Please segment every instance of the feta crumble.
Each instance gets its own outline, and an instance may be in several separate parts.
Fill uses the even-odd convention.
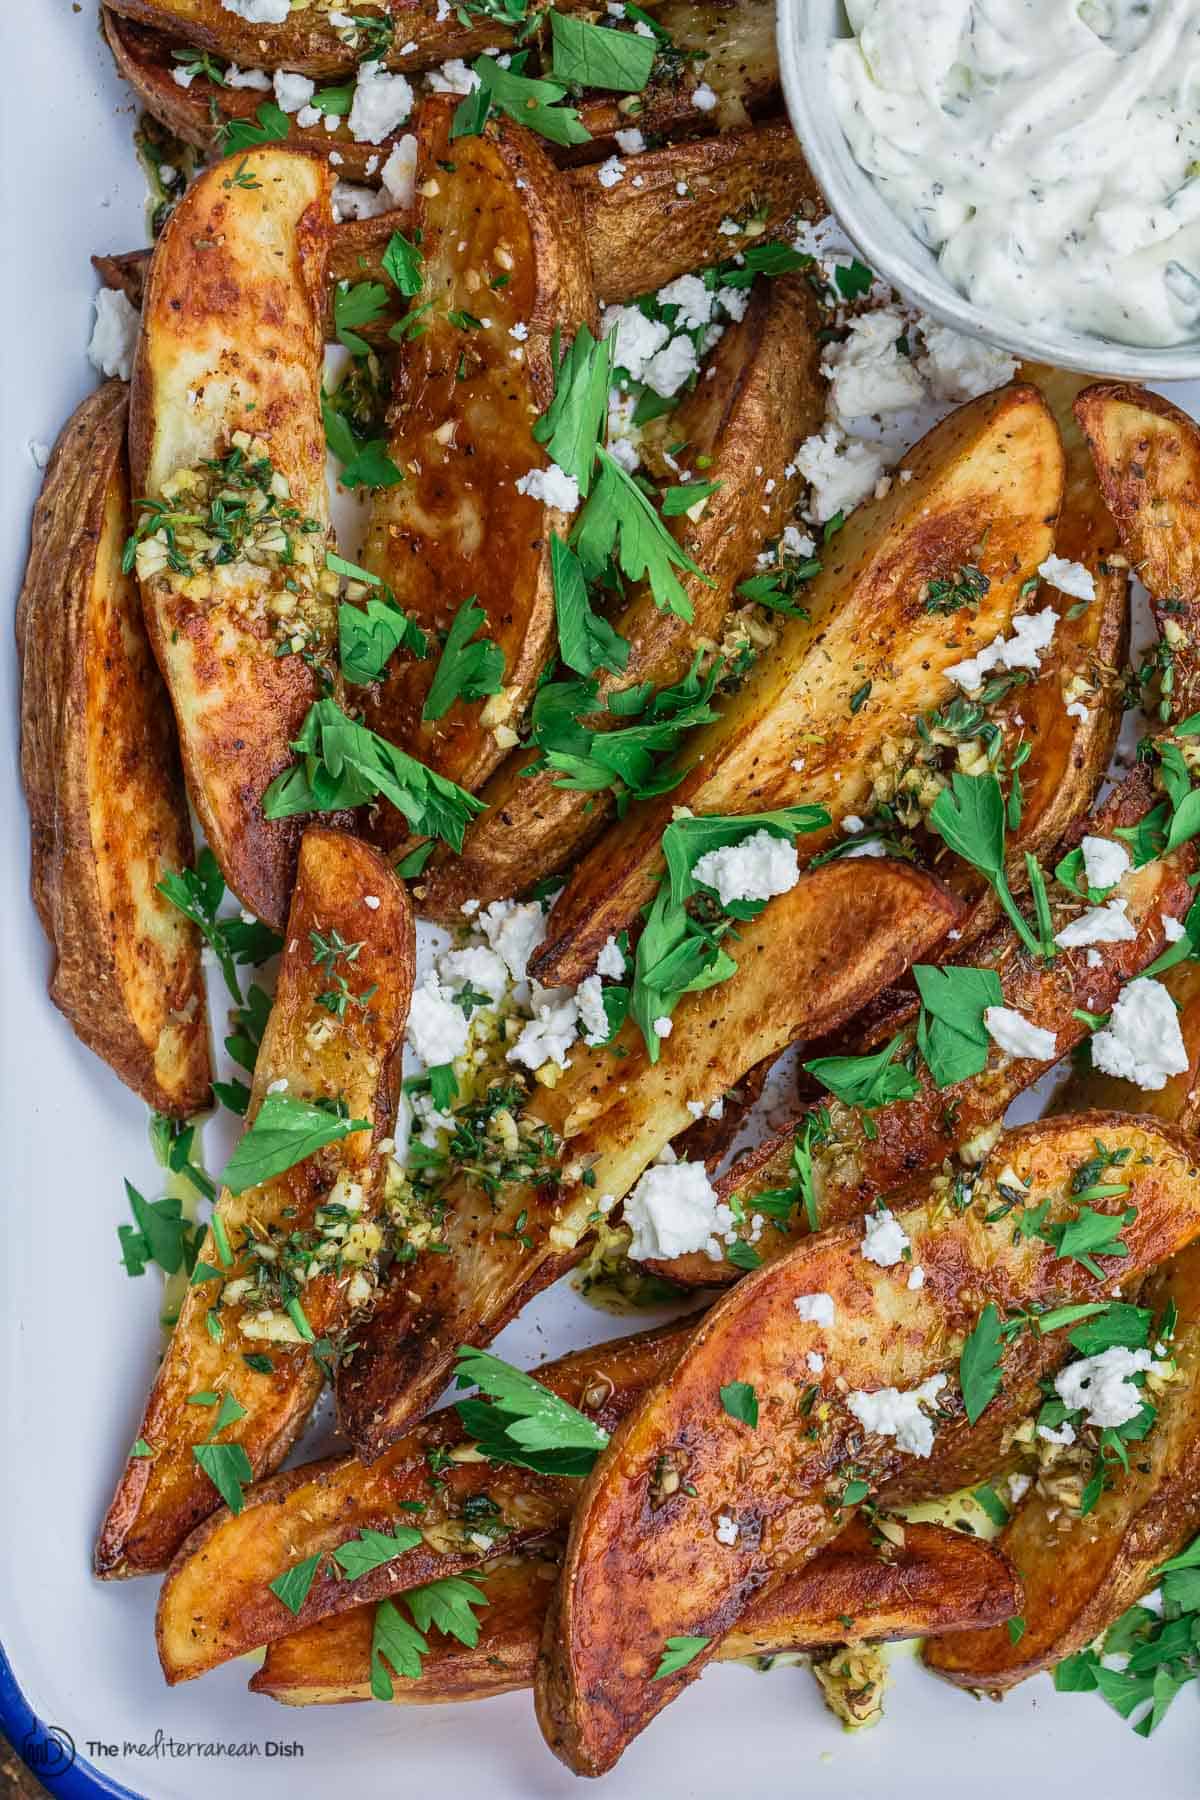
[[[1070,1411],[1087,1407],[1087,1423],[1099,1428],[1118,1427],[1127,1423],[1139,1413],[1143,1399],[1141,1389],[1130,1379],[1134,1374],[1148,1372],[1154,1364],[1148,1349],[1131,1350],[1124,1346],[1113,1346],[1094,1356],[1083,1358],[1070,1364],[1055,1376],[1055,1389]]]
[[[87,354],[93,366],[106,377],[119,377],[126,382],[130,379],[135,348],[140,327],[140,315],[123,292],[115,289],[101,288],[94,297],[95,323],[88,346]]]
[[[465,1051],[469,1034],[469,1023],[463,1011],[434,975],[413,993],[406,1030],[407,1041],[414,1052],[427,1067],[437,1067],[451,1062]]]
[[[1163,915],[1162,924],[1164,937],[1167,943],[1176,943],[1180,941],[1187,935],[1185,926],[1182,921],[1171,915]]]
[[[923,1410],[924,1406],[933,1406],[947,1381],[945,1374],[938,1374],[910,1391],[885,1388],[873,1392],[857,1391],[846,1395],[846,1406],[868,1432],[895,1438],[899,1448],[913,1455],[926,1458],[931,1454],[934,1437],[934,1424]]]
[[[703,885],[715,889],[723,907],[734,901],[764,901],[792,890],[799,880],[799,863],[794,844],[761,828],[739,844],[723,846],[702,855],[693,866],[693,877]]]
[[[489,945],[504,961],[515,983],[526,981],[528,960],[546,938],[546,916],[537,902],[494,901],[478,917],[479,926]]]
[[[602,188],[609,190],[620,184],[625,174],[625,165],[616,155],[612,155],[600,164],[596,172],[596,178]]]
[[[1096,836],[1086,836],[1082,839],[1081,848],[1086,882],[1089,888],[1099,891],[1116,885],[1131,868],[1131,860],[1125,847],[1116,841]]]
[[[708,83],[701,83],[693,91],[691,97],[693,106],[705,113],[714,110],[718,104],[718,96]]]
[[[1086,601],[1095,599],[1095,580],[1091,572],[1079,562],[1051,556],[1039,566],[1038,573],[1047,584],[1072,597]]]
[[[382,61],[365,61],[360,65],[348,123],[352,135],[357,142],[379,144],[412,115],[413,91],[404,74],[386,72]]]
[[[625,975],[626,961],[624,955],[614,936],[609,935],[597,959],[596,974],[613,979],[619,980]]]
[[[534,1072],[549,1061],[561,1069],[567,1067],[567,1052],[578,1036],[578,1008],[574,994],[568,989],[545,989],[535,982],[533,986],[532,1017],[524,1026],[515,1044],[507,1053],[507,1061],[523,1064]]]
[[[1040,669],[1040,654],[1051,644],[1059,619],[1057,612],[1050,606],[1038,612],[1019,615],[1012,620],[1012,636],[1007,638],[1002,633],[973,657],[949,666],[945,671],[948,678],[966,691],[972,691],[981,687],[986,675],[996,668],[1035,670]]]
[[[909,359],[901,355],[897,347],[908,323],[896,310],[879,308],[851,320],[846,341],[828,351],[821,370],[830,382],[829,407],[832,418],[844,426],[854,419],[906,410],[920,405],[925,395],[920,377]]]
[[[634,128],[628,128],[615,131],[614,136],[619,150],[623,155],[634,156],[643,153],[646,148],[645,139],[640,129]]]
[[[276,101],[282,111],[287,114],[294,114],[310,102],[315,91],[315,82],[305,76],[280,70],[275,73],[273,82]]]
[[[865,1215],[861,1254],[863,1258],[881,1267],[890,1267],[901,1261],[905,1251],[910,1248],[910,1240],[890,1209],[882,1208]]]
[[[884,458],[876,448],[862,440],[847,438],[836,424],[829,423],[821,433],[812,435],[800,446],[795,459],[797,469],[810,486],[809,515],[816,524],[823,524],[840,512],[848,513],[873,492],[884,470]]]
[[[417,141],[414,134],[406,133],[398,139],[380,170],[381,187],[395,207],[410,207],[415,199],[415,178],[417,158]]]
[[[1057,1055],[1056,1033],[1037,1026],[1017,1010],[999,1006],[986,1007],[983,1015],[985,1028],[999,1048],[1013,1057],[1049,1060]]]
[[[609,1035],[609,1026],[603,999],[603,990],[599,973],[587,977],[576,990],[575,997],[579,1020],[585,1044],[591,1047],[604,1043]]]
[[[731,1208],[720,1202],[702,1163],[678,1162],[671,1164],[657,1164],[645,1171],[625,1203],[623,1220],[633,1231],[628,1254],[635,1260],[668,1258],[703,1250],[714,1260],[721,1260],[718,1239],[731,1229],[733,1222]]]
[[[252,24],[277,24],[286,21],[290,13],[290,0],[220,0],[224,10]]]
[[[916,359],[916,367],[938,402],[959,405],[1005,385],[1013,379],[1019,366],[1015,358],[976,339],[938,324],[927,316],[922,316],[917,327],[926,351]]]
[[[806,1352],[806,1367],[811,1373],[819,1374],[825,1369],[825,1358],[821,1353],[814,1351]]]
[[[727,1514],[719,1514],[717,1520],[715,1534],[717,1541],[724,1545],[731,1546],[737,1543],[740,1528],[738,1522]]]
[[[534,468],[516,480],[515,486],[519,492],[545,505],[557,508],[567,513],[575,512],[580,504],[580,494],[577,478],[563,470],[558,464],[551,463],[546,469]]]
[[[801,1321],[814,1323],[822,1327],[833,1326],[836,1314],[835,1304],[831,1295],[825,1292],[797,1296],[794,1300],[794,1307]]]
[[[1128,901],[1118,898],[1102,906],[1090,908],[1055,934],[1054,942],[1064,948],[1074,948],[1099,943],[1129,941],[1135,940],[1138,934],[1133,924],[1126,916]]]
[[[1093,1034],[1091,1041],[1093,1066],[1105,1073],[1131,1080],[1146,1091],[1160,1090],[1170,1076],[1187,1072],[1188,1055],[1180,1027],[1177,1009],[1169,991],[1157,980],[1143,976],[1128,983],[1117,998],[1107,1026]]]

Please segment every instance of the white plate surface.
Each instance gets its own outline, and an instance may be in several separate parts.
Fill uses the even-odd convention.
[[[44,996],[48,954],[29,901],[26,814],[17,781],[16,669],[9,635],[2,661],[6,731],[0,1032],[7,1188],[0,1272],[0,1369],[5,1403],[0,1485],[0,1637],[23,1691],[44,1721],[63,1727],[103,1774],[154,1800],[343,1795],[364,1800],[419,1793],[486,1792],[490,1800],[547,1800],[583,1789],[543,1748],[525,1694],[464,1708],[284,1710],[247,1694],[241,1665],[170,1693],[161,1682],[151,1634],[156,1582],[97,1585],[89,1575],[91,1540],[137,1422],[158,1349],[156,1280],[124,1277],[114,1229],[123,1216],[122,1175],[155,1189],[143,1106],[80,1045]],[[998,1706],[980,1704],[935,1682],[901,1653],[883,1726],[852,1739],[824,1711],[804,1670],[712,1669],[637,1742],[602,1789],[612,1800],[800,1793],[838,1800],[878,1793],[895,1800],[1009,1800],[1013,1794],[1086,1793],[1100,1800],[1143,1788],[1171,1800],[1196,1793],[1196,1690],[1184,1692],[1158,1736],[1144,1744],[1094,1696],[1057,1696],[1042,1678]],[[26,445],[50,441],[95,379],[84,354],[94,282],[87,255],[143,242],[143,182],[131,151],[132,109],[97,36],[93,0],[9,0],[0,19],[0,47],[9,77],[0,118],[0,190],[7,227],[6,324],[0,392],[4,591],[15,602],[39,477]],[[549,1294],[501,1339],[501,1350],[519,1362],[611,1334],[615,1323],[564,1290]],[[183,1746],[259,1746],[256,1754],[125,1754],[125,1743],[152,1745],[157,1732]],[[303,1755],[270,1755],[268,1744],[298,1744]]]

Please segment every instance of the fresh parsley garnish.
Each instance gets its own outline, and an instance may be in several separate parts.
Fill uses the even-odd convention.
[[[260,147],[268,143],[287,140],[289,132],[288,116],[272,101],[263,101],[256,110],[257,125],[242,119],[230,119],[222,126],[220,148],[223,156]]]
[[[490,1400],[470,1399],[456,1402],[456,1409],[463,1424],[488,1460],[529,1468],[539,1473],[578,1476],[587,1475],[608,1441],[608,1434],[575,1408],[533,1378],[487,1352],[460,1345],[455,1368],[459,1387],[476,1385]]]
[[[370,1121],[345,1118],[329,1108],[282,1093],[266,1093],[256,1117],[233,1152],[224,1174],[224,1183],[231,1193],[240,1194],[288,1170],[320,1149],[359,1130],[370,1129]]]
[[[135,1224],[117,1226],[123,1264],[128,1275],[140,1277],[152,1262],[168,1276],[183,1270],[191,1275],[205,1233],[203,1227],[183,1217],[181,1200],[175,1196],[149,1201],[126,1179],[124,1186]]]
[[[579,559],[557,535],[552,535],[550,543],[552,577],[560,657],[565,664],[581,676],[588,677],[601,668],[618,675],[626,669],[631,647],[604,617],[593,610],[589,600],[587,583]]]
[[[549,15],[552,33],[552,76],[567,86],[605,89],[624,93],[641,92],[649,79],[657,51],[654,38],[590,24],[575,16],[552,10]]]
[[[916,1036],[917,1046],[927,1064],[936,1087],[945,1088],[981,1072],[986,1065],[990,1040],[982,1018],[987,1007],[1005,1004],[998,972],[989,968],[917,965],[912,969],[922,1001]]]
[[[206,847],[201,852],[193,869],[168,873],[157,885],[157,890],[195,924],[216,956],[230,994],[240,1007],[244,999],[236,972],[236,965],[260,965],[282,949],[282,938],[263,923],[235,917],[218,918],[217,911],[225,895],[225,882],[212,850]]]
[[[995,1305],[989,1302],[983,1309],[975,1326],[964,1343],[959,1362],[959,1376],[964,1405],[970,1424],[974,1425],[999,1390],[1001,1383],[1001,1354],[1002,1338],[999,1315]]]
[[[364,282],[353,284],[343,279],[335,286],[333,294],[333,320],[335,333],[339,341],[355,356],[368,356],[371,347],[359,334],[359,328],[374,323],[382,317],[389,305],[388,289],[382,283]]]
[[[630,475],[603,446],[596,445],[598,468],[594,487],[575,524],[569,541],[579,557],[586,578],[592,581],[603,573],[613,559],[627,580],[648,580],[655,604],[690,622],[694,609],[675,571],[681,570],[713,584],[667,529],[650,501]]]
[[[722,1408],[728,1416],[745,1424],[754,1429],[758,1426],[759,1412],[757,1395],[754,1386],[739,1380],[720,1387],[719,1392]]]
[[[968,775],[953,773],[950,787],[942,789],[930,810],[929,823],[954,852],[977,869],[987,880],[1025,947],[1037,955],[1045,954],[1046,946],[1030,928],[1012,896],[1005,870],[1005,804],[999,781],[994,774]]]
[[[707,1636],[675,1636],[665,1639],[661,1659],[652,1679],[657,1680],[670,1676],[689,1665],[711,1641]]]
[[[455,113],[451,128],[451,139],[479,134],[493,108],[546,139],[563,147],[592,141],[590,133],[582,123],[576,108],[562,105],[568,90],[561,82],[528,78],[523,73],[525,53],[514,54],[508,68],[501,68],[497,58],[481,55],[471,66],[481,85],[463,100]]]
[[[876,1052],[860,1056],[838,1056],[815,1059],[802,1065],[837,1098],[847,1105],[869,1111],[875,1110],[899,1100],[912,1100],[920,1091],[919,1079],[903,1063],[895,1059],[905,1040],[905,1033],[899,1032]]]
[[[451,623],[442,653],[422,711],[423,721],[440,720],[455,701],[476,701],[500,693],[503,683],[505,663],[503,649],[488,637],[476,638],[476,633],[488,623],[486,612],[473,595],[462,602]]]

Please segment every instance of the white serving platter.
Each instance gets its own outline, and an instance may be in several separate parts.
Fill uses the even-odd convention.
[[[390,1800],[395,1794],[485,1792],[491,1800],[553,1800],[582,1789],[543,1747],[526,1694],[466,1707],[287,1710],[247,1694],[244,1664],[171,1692],[163,1685],[152,1641],[156,1582],[99,1585],[90,1576],[91,1541],[137,1421],[159,1348],[157,1281],[125,1278],[114,1231],[124,1212],[121,1177],[155,1187],[144,1108],[76,1039],[44,996],[49,956],[29,900],[27,820],[18,782],[17,670],[10,631],[1,660],[6,728],[0,1034],[7,1181],[0,1272],[0,1375],[4,1400],[0,1496],[0,1722],[58,1795],[132,1794],[154,1800],[343,1795],[348,1800]],[[1013,1794],[1086,1793],[1098,1800],[1143,1789],[1173,1800],[1198,1792],[1196,1690],[1184,1692],[1154,1740],[1141,1741],[1094,1696],[1060,1696],[1041,1678],[998,1706],[979,1704],[925,1675],[909,1654],[898,1653],[884,1724],[853,1739],[841,1733],[804,1670],[713,1668],[647,1732],[601,1786],[608,1800],[729,1800],[730,1795],[800,1794],[847,1800],[875,1792],[892,1800],[1009,1800]],[[85,357],[94,280],[87,256],[143,242],[143,181],[130,146],[135,113],[97,34],[94,0],[11,0],[0,18],[0,49],[9,74],[0,122],[0,180],[8,242],[0,433],[3,582],[9,608],[16,600],[39,479],[29,442],[48,443],[96,378]],[[595,1312],[566,1287],[548,1294],[501,1338],[501,1352],[522,1363],[636,1324]],[[1200,387],[1175,396],[1200,412]]]

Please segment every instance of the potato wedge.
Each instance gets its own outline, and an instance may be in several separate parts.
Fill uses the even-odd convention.
[[[157,1623],[159,1654],[166,1680],[173,1685],[321,1620],[486,1560],[496,1546],[512,1552],[563,1527],[580,1489],[580,1481],[475,1461],[447,1462],[431,1481],[430,1454],[463,1444],[465,1428],[449,1406],[421,1423],[369,1468],[350,1455],[311,1463],[260,1482],[248,1490],[239,1516],[223,1509],[201,1526],[181,1548],[161,1590]],[[647,1386],[661,1377],[679,1354],[690,1328],[685,1324],[647,1332],[568,1354],[535,1370],[539,1380],[609,1430],[614,1429]],[[297,1616],[271,1593],[268,1584],[298,1560],[337,1548],[366,1528],[385,1530],[413,1522],[417,1503],[424,1543],[354,1582],[339,1580],[323,1566]],[[495,1509],[497,1529],[484,1535],[471,1523],[470,1502],[486,1494]]]
[[[804,800],[829,806],[834,823],[865,807],[870,787],[866,752],[909,730],[911,719],[947,695],[944,668],[1006,629],[1024,584],[1049,553],[1063,485],[1063,450],[1054,418],[1035,388],[1017,384],[960,408],[927,435],[903,461],[910,480],[896,480],[885,499],[862,505],[832,541],[823,570],[807,588],[808,620],[788,620],[717,722],[696,732],[687,749],[689,772],[667,797],[631,807],[625,819],[576,869],[551,914],[550,936],[531,969],[544,984],[577,983],[591,970],[607,937],[629,926],[655,890],[662,866],[659,843],[673,806],[686,805],[699,814],[756,811]],[[922,598],[927,581],[974,560],[991,581],[976,613],[930,614]]]
[[[647,584],[634,593],[612,623],[632,648],[622,675],[598,675],[598,699],[605,705],[612,692],[644,682],[664,688],[685,676],[701,639],[720,641],[738,582],[751,572],[762,545],[781,535],[798,494],[798,480],[785,474],[800,443],[818,428],[825,408],[816,311],[807,282],[796,276],[756,285],[745,318],[726,332],[708,364],[714,378],[702,381],[671,415],[671,438],[688,444],[689,457],[705,456],[705,479],[722,483],[695,522],[685,514],[671,522],[672,534],[704,576],[685,575],[682,582],[694,615],[690,623],[656,605]],[[436,856],[422,876],[418,896],[423,917],[458,922],[462,902],[474,898],[485,904],[521,891],[571,863],[602,830],[616,807],[612,791],[584,792],[567,788],[553,769],[529,777],[524,771],[538,758],[523,752],[508,759],[483,793],[489,807],[468,829],[461,855]],[[621,722],[614,714],[598,710],[588,722],[599,730]]]
[[[209,1105],[211,1068],[200,939],[193,925],[157,891],[157,882],[192,863],[193,843],[167,696],[149,648],[136,582],[122,570],[122,553],[131,527],[125,449],[127,386],[113,380],[85,400],[59,436],[34,514],[30,555],[16,615],[21,660],[21,768],[30,813],[33,899],[55,956],[49,993],[79,1037],[155,1110],[182,1117]]]
[[[685,996],[674,1015],[673,1030],[658,1064],[651,1064],[639,1033],[628,1023],[612,1048],[575,1050],[569,1070],[554,1089],[539,1087],[525,1113],[553,1131],[563,1165],[563,1182],[554,1188],[509,1181],[492,1196],[469,1175],[450,1174],[438,1195],[446,1210],[440,1229],[445,1251],[397,1265],[353,1358],[340,1372],[337,1390],[340,1422],[364,1459],[374,1458],[431,1405],[445,1380],[458,1343],[486,1344],[529,1299],[576,1262],[596,1217],[616,1205],[668,1142],[691,1123],[688,1100],[709,1104],[753,1065],[810,1031],[819,1018],[853,1012],[889,968],[905,967],[951,928],[960,908],[934,882],[906,865],[877,862],[868,876],[837,862],[812,872],[741,930],[737,973],[719,987]]]
[[[486,619],[480,629],[504,654],[503,692],[484,701],[455,700],[435,718],[424,716],[437,663],[396,654],[382,680],[363,692],[365,721],[375,731],[466,788],[476,789],[500,760],[556,642],[549,547],[551,534],[566,535],[570,515],[516,489],[515,483],[548,460],[532,434],[533,420],[549,406],[554,390],[553,335],[596,322],[587,253],[571,188],[531,135],[513,126],[451,141],[454,101],[441,98],[424,106],[418,132],[418,179],[423,285],[417,304],[430,306],[427,329],[400,349],[388,452],[407,475],[402,485],[376,491],[362,561],[388,584],[402,605],[431,634],[445,631],[468,598],[476,597]],[[408,837],[407,822],[386,805],[372,826],[378,841],[390,848]],[[521,324],[528,335],[518,344],[510,333]]]
[[[854,1520],[827,1548],[761,1600],[754,1600],[718,1648],[717,1661],[837,1644],[935,1635],[946,1630],[983,1629],[984,1621],[1000,1623],[1020,1608],[1021,1586],[1009,1564],[991,1545],[936,1525],[905,1525],[903,1545],[883,1555],[866,1527]],[[534,1553],[480,1572],[488,1605],[479,1613],[480,1639],[472,1648],[434,1632],[418,1679],[394,1682],[393,1700],[400,1705],[473,1700],[532,1686],[545,1612],[557,1570],[554,1559]],[[250,1690],[292,1706],[370,1699],[373,1608],[362,1607],[272,1643],[263,1666],[250,1680]]]
[[[325,270],[330,226],[328,164],[298,153],[267,149],[219,164],[199,177],[174,212],[156,248],[148,280],[130,407],[132,492],[147,499],[142,525],[165,524],[138,547],[138,570],[151,642],[172,698],[190,796],[230,889],[261,919],[283,929],[302,824],[264,819],[260,800],[271,780],[295,760],[290,748],[313,701],[321,695],[336,639],[336,579],[324,570],[330,532],[320,391]],[[223,542],[229,557],[212,571],[188,560]],[[254,525],[249,509],[267,502],[263,524]]]
[[[1173,1304],[1178,1318],[1170,1350],[1179,1377],[1157,1398],[1158,1417],[1125,1472],[1115,1468],[1112,1483],[1084,1518],[1039,1486],[1028,1493],[998,1542],[1020,1570],[1026,1591],[1022,1611],[1026,1629],[1015,1644],[1006,1630],[994,1628],[972,1636],[956,1633],[925,1651],[926,1666],[958,1685],[996,1695],[1084,1648],[1145,1593],[1158,1566],[1178,1553],[1200,1527],[1200,1420],[1196,1406],[1196,1384],[1200,1374],[1200,1249],[1194,1243],[1144,1285],[1138,1301],[1159,1317]]]
[[[1160,396],[1135,385],[1115,383],[1090,386],[1076,400],[1075,410],[1094,459],[1100,485],[1134,569],[1149,592],[1157,623],[1173,656],[1173,687],[1166,696],[1173,718],[1187,717],[1200,705],[1200,660],[1195,649],[1200,633],[1200,429],[1192,418]]]
[[[1037,1300],[1053,1304],[1099,1297],[1174,1254],[1200,1233],[1200,1175],[1191,1141],[1177,1131],[1123,1115],[1093,1114],[1029,1126],[1002,1139],[981,1174],[970,1206],[959,1214],[934,1200],[935,1189],[898,1215],[926,1278],[921,1288],[907,1288],[907,1263],[892,1271],[865,1260],[857,1224],[828,1230],[743,1282],[707,1314],[667,1379],[646,1394],[594,1469],[572,1518],[566,1561],[547,1620],[536,1686],[539,1722],[552,1749],[576,1772],[599,1774],[701,1668],[754,1594],[809,1559],[837,1530],[842,1493],[851,1477],[875,1488],[906,1464],[897,1440],[863,1428],[842,1395],[848,1390],[913,1389],[942,1375],[929,1397],[941,1423],[963,1409],[955,1371],[961,1346],[988,1302],[1004,1313]],[[1014,1231],[1011,1217],[985,1221],[1004,1170],[1050,1201],[1050,1220],[1070,1220],[1079,1208],[1065,1193],[1074,1170],[1094,1154],[1095,1138],[1130,1151],[1126,1208],[1138,1210],[1122,1234],[1128,1255],[1109,1260],[1101,1280],[1039,1238]],[[736,1378],[756,1388],[760,1423],[756,1434],[721,1410],[717,1388]],[[705,1644],[684,1669],[655,1679],[666,1638],[699,1636]],[[797,1319],[796,1296],[831,1294],[835,1321],[823,1328]],[[730,1513],[741,1525],[736,1545],[719,1547],[713,1534],[717,1512]],[[668,1500],[653,1485],[663,1456],[683,1479]],[[823,1373],[814,1378],[805,1358],[814,1349],[825,1357]],[[797,1404],[816,1381],[820,1411]]]
[[[222,0],[104,0],[108,10],[248,68],[280,67],[317,77],[352,72],[370,47],[360,35],[340,30],[330,21],[329,9],[301,7],[282,23],[251,22],[225,7]],[[392,22],[391,42],[381,49],[382,59],[390,69],[415,70],[452,58],[473,56],[486,48],[512,46],[511,31],[486,19],[463,26],[454,10],[445,15],[436,0],[385,0],[370,9]],[[578,0],[563,0],[562,10],[573,11]]]
[[[398,1091],[399,1051],[408,1011],[415,956],[413,923],[405,889],[375,850],[339,831],[314,827],[305,834],[275,999],[255,1068],[248,1118],[252,1121],[268,1091],[310,1101],[342,1100],[351,1119],[369,1118],[371,1131],[356,1131],[237,1196],[223,1188],[216,1210],[226,1248],[208,1230],[197,1264],[218,1272],[192,1282],[148,1400],[139,1434],[153,1454],[128,1459],[98,1539],[94,1569],[105,1578],[163,1570],[189,1532],[220,1505],[220,1495],[192,1452],[212,1435],[215,1414],[189,1397],[209,1391],[237,1400],[242,1415],[221,1432],[221,1443],[243,1447],[255,1478],[278,1469],[320,1393],[324,1374],[294,1318],[277,1309],[284,1301],[239,1296],[234,1287],[261,1267],[247,1247],[268,1241],[277,1263],[281,1244],[322,1249],[322,1226],[315,1216],[338,1183],[365,1234],[362,1256],[301,1280],[303,1313],[313,1337],[336,1342],[373,1293],[370,1226],[380,1201],[381,1142],[391,1134]],[[338,961],[320,960],[313,932],[332,942],[334,931],[359,951],[343,963],[363,1001],[347,1006],[341,1018],[321,1004],[322,993],[336,985]],[[251,1369],[244,1356],[270,1350],[271,1371]],[[363,1292],[351,1290],[361,1268]]]
[[[1139,935],[1134,940],[1097,946],[1100,963],[1090,967],[1085,949],[1064,952],[1049,966],[1022,948],[1008,924],[996,927],[962,962],[998,971],[1005,1004],[1056,1035],[1056,1059],[1044,1062],[1014,1058],[993,1045],[983,1072],[939,1091],[923,1065],[918,1073],[922,1091],[912,1100],[893,1102],[870,1115],[869,1132],[860,1113],[833,1100],[827,1104],[831,1138],[812,1147],[814,1185],[822,1226],[842,1223],[918,1170],[934,1167],[999,1121],[1016,1095],[1027,1089],[1088,1034],[1076,1011],[1108,1012],[1123,984],[1155,960],[1166,946],[1163,917],[1185,918],[1194,894],[1187,881],[1195,860],[1188,851],[1146,865],[1126,877],[1119,890]],[[749,1218],[742,1235],[751,1232],[755,1193],[788,1187],[794,1179],[791,1150],[808,1114],[804,1112],[794,1127],[762,1142],[716,1184],[723,1200],[738,1197]],[[1146,1112],[1169,1118],[1177,1116],[1153,1104],[1163,1098],[1122,1083],[1075,1090],[1066,1112],[1088,1107]],[[705,1285],[738,1279],[742,1268],[697,1254],[646,1264],[657,1274],[682,1285]],[[790,1241],[808,1229],[799,1204],[784,1224],[769,1226],[756,1243],[765,1260],[784,1253]],[[1056,926],[1087,909],[1084,902],[1055,908]]]

